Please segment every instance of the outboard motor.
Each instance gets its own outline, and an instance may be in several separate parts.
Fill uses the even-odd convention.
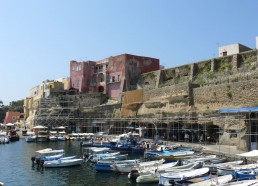
[[[41,166],[40,165],[40,159],[38,157],[36,160],[37,167]]]
[[[43,167],[44,161],[45,160],[40,160],[40,166]]]
[[[36,159],[33,155],[33,157],[31,157],[32,164],[34,165]]]
[[[140,174],[139,174],[138,170],[131,170],[130,174],[130,178],[132,181],[136,181],[137,177],[139,177]]]

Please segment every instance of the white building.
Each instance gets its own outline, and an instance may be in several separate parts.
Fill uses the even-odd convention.
[[[236,54],[247,51],[252,50],[252,49],[241,44],[237,43],[235,44],[233,44],[219,47],[219,57],[231,55]],[[256,39],[256,45],[257,43],[257,37]]]

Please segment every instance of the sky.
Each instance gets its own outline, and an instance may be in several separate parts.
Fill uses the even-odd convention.
[[[47,79],[51,80],[63,77],[69,77],[70,60],[84,61],[89,60],[99,60],[125,53],[156,58],[160,59],[160,64],[169,68],[218,57],[218,46],[240,43],[251,48],[256,48],[256,36],[258,36],[258,15],[257,11],[258,5],[258,0],[205,0],[103,0],[46,0],[42,1],[28,0],[0,0],[0,82],[1,86],[0,93],[0,99],[8,106],[10,102],[24,99],[29,96],[30,89],[40,84]]]

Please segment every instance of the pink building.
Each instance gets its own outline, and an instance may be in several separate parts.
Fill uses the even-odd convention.
[[[24,113],[16,112],[6,112],[6,114],[3,124],[11,123],[15,123],[16,122],[24,119]]]
[[[102,93],[106,94],[110,97],[115,99],[120,97],[121,93],[124,91],[135,90],[136,88],[137,81],[142,73],[160,70],[159,59],[152,58],[148,57],[138,56],[127,54],[123,54],[116,56],[112,57],[99,61],[95,62],[91,61],[83,62],[70,61],[70,88],[78,89],[79,93]]]

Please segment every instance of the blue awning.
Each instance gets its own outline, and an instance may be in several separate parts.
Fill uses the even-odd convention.
[[[246,107],[244,108],[229,108],[221,109],[220,108],[219,113],[237,113],[252,112],[258,112],[258,107]]]

